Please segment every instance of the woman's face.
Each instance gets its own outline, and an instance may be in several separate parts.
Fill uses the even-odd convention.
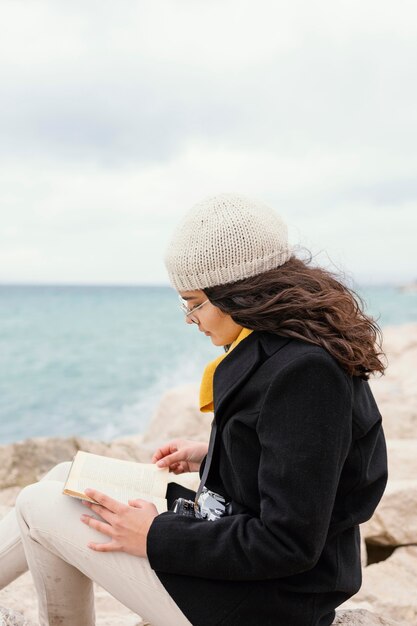
[[[237,337],[243,327],[234,322],[231,316],[223,312],[217,307],[210,302],[206,302],[204,305],[193,313],[192,317],[197,321],[199,330],[211,338],[212,343],[217,346],[230,345]],[[187,303],[189,310],[203,303],[208,298],[202,290],[195,290],[193,291],[180,291],[180,295]],[[186,322],[192,324],[190,317],[186,317]]]

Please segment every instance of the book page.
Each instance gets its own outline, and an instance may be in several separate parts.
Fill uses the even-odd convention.
[[[167,510],[167,505],[165,497],[168,479],[168,468],[159,468],[154,464],[145,464],[111,458],[84,452],[78,450],[71,467],[67,481],[64,487],[64,493],[78,497],[82,497],[86,488],[96,489],[121,502],[127,503],[129,499],[144,499],[155,503],[160,513],[159,506]],[[88,499],[85,495],[84,499]]]

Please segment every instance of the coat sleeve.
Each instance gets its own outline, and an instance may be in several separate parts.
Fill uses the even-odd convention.
[[[293,361],[277,374],[268,388],[258,419],[258,434],[261,450],[258,478],[260,498],[260,516],[255,517],[245,513],[224,517],[212,522],[178,515],[168,511],[156,517],[151,525],[147,540],[147,553],[152,569],[162,572],[225,580],[256,580],[289,576],[312,568],[320,556],[326,539],[340,475],[351,443],[351,388],[348,378],[327,354],[309,353]]]

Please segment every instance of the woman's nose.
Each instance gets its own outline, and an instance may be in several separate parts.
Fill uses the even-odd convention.
[[[193,319],[192,321],[191,316],[187,316],[186,318],[185,316],[185,320],[187,324],[193,324]]]

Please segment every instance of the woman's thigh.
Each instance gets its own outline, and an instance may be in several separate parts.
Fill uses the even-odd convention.
[[[87,526],[79,520],[86,508],[76,499],[62,494],[62,483],[48,479],[25,488],[19,495],[16,505],[18,512],[28,526],[31,538],[99,584],[126,606],[155,625],[159,624],[181,626],[190,626],[189,622],[168,593],[151,567],[147,559],[119,552],[99,553],[86,547],[90,541],[106,543],[110,538]]]

